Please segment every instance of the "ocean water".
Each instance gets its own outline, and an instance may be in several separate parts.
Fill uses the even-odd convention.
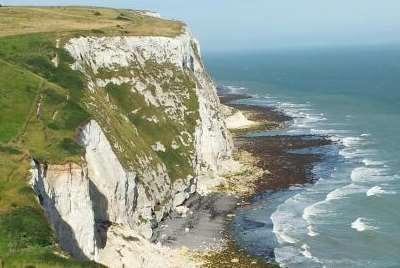
[[[252,254],[268,258],[273,256],[284,267],[400,267],[400,49],[392,47],[351,48],[264,52],[256,53],[234,53],[206,54],[206,64],[217,84],[227,86],[233,91],[254,94],[256,98],[248,101],[260,105],[274,106],[292,116],[294,120],[286,130],[267,133],[260,133],[256,135],[303,134],[318,134],[327,135],[339,145],[321,148],[324,160],[316,165],[313,172],[319,179],[316,184],[293,187],[288,191],[277,193],[267,192],[254,198],[251,206],[238,211],[233,227],[237,242]]]

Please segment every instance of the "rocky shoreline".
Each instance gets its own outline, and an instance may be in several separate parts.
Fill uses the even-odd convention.
[[[247,134],[257,131],[263,131],[283,129],[289,124],[292,118],[271,107],[264,107],[246,104],[240,104],[239,100],[248,99],[253,97],[245,94],[233,94],[219,91],[219,97],[228,117],[242,112],[246,119],[238,124],[231,130],[234,134],[235,152],[235,160],[241,164],[240,170],[225,176],[219,185],[207,195],[196,194],[184,203],[181,209],[165,218],[154,232],[153,241],[174,249],[184,249],[192,259],[203,267],[250,267],[271,268],[280,267],[273,262],[273,249],[266,249],[266,255],[257,257],[251,256],[245,250],[238,247],[235,242],[231,232],[231,225],[234,218],[236,209],[251,205],[251,199],[267,191],[277,192],[286,190],[290,187],[311,183],[315,181],[312,171],[314,165],[322,158],[318,153],[294,153],[290,150],[306,149],[323,146],[333,143],[325,136],[300,135],[290,136],[286,135],[258,136],[248,136]],[[247,120],[254,123],[250,127]]]
[[[255,160],[254,165],[264,171],[261,177],[255,181],[255,188],[250,197],[254,196],[267,190],[276,191],[284,190],[294,185],[300,185],[314,182],[315,179],[312,173],[313,166],[316,162],[321,161],[321,155],[317,153],[293,153],[293,150],[312,148],[328,145],[333,142],[327,137],[316,135],[262,135],[249,136],[254,130],[243,129],[243,132],[236,134],[234,139],[235,147],[238,152],[245,152],[251,155]],[[264,131],[283,129],[288,125],[293,118],[271,107],[260,106],[237,103],[231,103],[235,100],[250,99],[249,95],[245,95],[224,93],[220,98],[222,104],[241,111],[250,115],[248,118],[254,121],[261,122]],[[268,126],[276,126],[269,129]]]
[[[316,180],[312,172],[314,165],[322,159],[320,153],[310,152],[298,154],[291,150],[296,150],[321,147],[333,143],[328,137],[313,135],[296,135],[292,136],[284,135],[258,136],[248,136],[247,134],[260,130],[265,131],[271,130],[284,129],[290,122],[293,118],[271,107],[266,107],[244,104],[236,101],[253,98],[245,94],[234,94],[219,91],[219,95],[221,103],[241,112],[245,114],[248,119],[259,123],[258,127],[254,128],[245,128],[232,131],[235,135],[234,139],[236,151],[236,154],[247,154],[252,160],[251,164],[256,168],[261,170],[255,180],[252,180],[252,190],[246,194],[242,194],[236,208],[249,206],[252,198],[267,191],[275,192],[287,190],[290,186],[297,186],[315,182]],[[230,225],[226,225],[227,241],[224,249],[216,253],[212,253],[207,257],[206,267],[234,267],[233,261],[236,261],[242,267],[280,267],[273,263],[273,248],[267,249],[263,252],[264,255],[256,258],[247,254],[245,249],[238,248],[230,231]],[[236,178],[236,182],[240,184],[240,179]]]
[[[312,170],[315,163],[322,160],[320,154],[316,153],[306,153],[298,154],[290,152],[290,150],[296,150],[322,146],[331,144],[331,141],[324,137],[303,135],[293,136],[288,136],[283,136],[240,137],[236,139],[237,147],[250,153],[257,156],[259,160],[256,164],[258,167],[269,171],[256,182],[256,189],[255,194],[263,193],[265,190],[278,191],[285,190],[291,186],[312,183],[316,180],[312,174]]]

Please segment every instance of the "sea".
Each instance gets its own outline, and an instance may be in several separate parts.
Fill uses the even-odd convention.
[[[334,145],[318,148],[324,159],[313,167],[313,175],[319,180],[312,184],[295,185],[284,191],[278,192],[267,191],[253,198],[250,206],[238,210],[232,227],[234,237],[238,245],[246,249],[250,254],[269,259],[273,259],[283,267],[338,267],[343,268],[400,267],[400,46],[362,46],[353,47],[276,50],[257,52],[235,52],[205,53],[205,60],[207,68],[218,85],[228,88],[233,92],[251,94],[255,98],[246,101],[252,104],[271,106],[295,118],[285,130],[253,133],[256,135],[289,135],[310,134],[327,136],[334,141]]]

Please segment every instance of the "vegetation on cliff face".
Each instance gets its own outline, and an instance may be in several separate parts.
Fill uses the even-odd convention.
[[[116,76],[122,79],[132,77],[140,81],[145,89],[138,89],[130,83],[124,83],[120,85],[109,83],[104,87],[96,89],[95,98],[91,93],[88,108],[102,126],[112,144],[119,144],[118,148],[114,148],[126,168],[139,167],[141,157],[146,156],[154,161],[154,165],[162,163],[166,165],[167,171],[172,182],[178,179],[184,179],[189,175],[194,175],[192,166],[194,149],[193,143],[194,139],[193,135],[199,119],[197,96],[195,90],[196,85],[192,77],[171,64],[158,64],[148,61],[143,66],[133,64],[123,70],[101,70],[93,79],[109,79]],[[140,90],[151,92],[152,96],[162,95],[156,104],[149,102]],[[158,102],[166,101],[172,92],[175,107],[171,107],[171,103],[163,104]],[[164,146],[164,150],[155,150],[151,147],[158,143]],[[162,93],[158,92],[155,85],[161,85]],[[107,113],[99,113],[98,110],[107,111]],[[176,107],[184,111],[175,111]]]
[[[70,37],[82,35],[139,35],[176,36],[182,32],[183,23],[146,16],[137,11],[110,9],[66,7],[53,8],[13,7],[1,7],[0,12],[0,267],[93,267],[98,265],[90,262],[79,262],[61,256],[54,236],[42,211],[35,199],[35,195],[28,184],[31,156],[43,162],[52,163],[79,162],[84,149],[76,143],[77,129],[91,118],[98,119],[107,136],[115,141],[114,148],[122,163],[126,163],[126,168],[135,167],[135,156],[145,151],[151,152],[153,161],[164,163],[172,180],[192,174],[191,157],[193,145],[183,146],[184,141],[175,141],[179,145],[175,147],[174,140],[183,130],[193,132],[198,117],[197,110],[197,102],[194,89],[195,85],[188,75],[169,66],[169,68],[177,78],[164,84],[164,89],[180,91],[184,105],[189,109],[184,126],[170,120],[162,107],[150,107],[140,94],[136,93],[125,85],[116,85],[110,84],[103,89],[90,94],[86,87],[87,82],[83,74],[70,68],[72,59],[65,50],[58,46]],[[162,69],[149,63],[145,69],[140,69],[143,76],[150,76],[161,73]],[[151,146],[158,141],[165,145],[165,151],[153,151]],[[146,118],[157,118],[159,124],[150,123]],[[121,148],[127,149],[118,152],[116,144]],[[132,137],[140,137],[132,144]],[[132,113],[135,108],[140,109],[136,114]]]

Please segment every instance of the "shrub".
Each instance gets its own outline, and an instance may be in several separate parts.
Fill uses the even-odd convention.
[[[96,34],[104,34],[106,33],[102,30],[98,29],[92,29],[92,32]]]
[[[121,14],[120,13],[116,19],[118,20],[122,20],[129,21],[131,20],[122,13]]]
[[[54,238],[51,230],[43,214],[37,209],[30,207],[23,207],[13,210],[12,212],[0,216],[0,236],[7,241],[8,240],[7,246],[9,250],[17,250],[35,246],[49,246],[53,244]]]
[[[79,154],[81,151],[81,146],[78,144],[73,140],[69,138],[66,138],[60,143],[60,147],[64,150],[71,154]]]

